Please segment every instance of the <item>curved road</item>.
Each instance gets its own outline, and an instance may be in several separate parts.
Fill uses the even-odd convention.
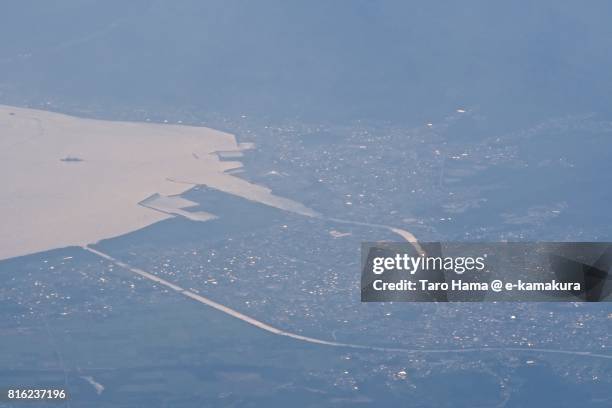
[[[514,351],[521,352],[562,354],[607,359],[612,359],[612,355],[578,351],[541,348],[531,348],[509,347],[487,348],[443,349],[417,349],[381,347],[330,341],[302,335],[282,330],[216,302],[210,299],[190,291],[146,271],[133,267],[89,246],[84,246],[83,249],[135,274],[173,290],[179,294],[206,305],[226,314],[273,334],[288,337],[300,341],[327,346],[385,352],[418,353],[432,354],[453,353],[494,352]],[[385,228],[393,231],[393,227],[353,222],[345,222],[361,225]],[[329,219],[338,222],[344,222],[340,220]],[[420,248],[415,240],[416,244],[415,248]]]

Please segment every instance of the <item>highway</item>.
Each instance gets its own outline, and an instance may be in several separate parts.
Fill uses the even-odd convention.
[[[170,289],[181,295],[217,310],[228,315],[272,334],[287,337],[299,341],[326,346],[382,352],[425,354],[470,353],[493,352],[515,352],[560,354],[605,359],[612,359],[612,355],[582,351],[541,348],[499,347],[448,349],[422,349],[394,348],[365,345],[332,341],[301,335],[283,330],[256,319],[217,302],[188,290],[148,272],[131,266],[109,255],[85,245],[83,249],[130,272]]]

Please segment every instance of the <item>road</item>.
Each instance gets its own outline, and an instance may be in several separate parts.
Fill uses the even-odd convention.
[[[280,329],[254,318],[239,312],[231,308],[188,290],[148,272],[131,266],[109,255],[85,245],[83,249],[120,267],[139,276],[168,288],[183,296],[215,309],[232,317],[275,335],[287,337],[299,341],[326,346],[382,352],[387,352],[423,354],[468,353],[495,352],[516,352],[561,354],[595,358],[612,359],[612,355],[582,351],[540,348],[498,347],[451,349],[424,349],[392,348],[331,341],[297,334]]]

